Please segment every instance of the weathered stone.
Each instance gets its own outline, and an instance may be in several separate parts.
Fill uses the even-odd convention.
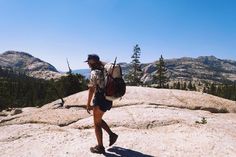
[[[137,87],[128,87],[126,96],[120,101],[115,102],[113,108],[105,113],[103,118],[115,133],[119,135],[118,139],[114,146],[109,148],[109,137],[104,130],[103,134],[106,151],[105,156],[165,156],[169,157],[174,156],[180,157],[187,156],[197,157],[201,156],[228,157],[236,156],[236,131],[236,125],[235,102],[209,95],[196,92],[156,89]],[[65,98],[67,107],[59,107],[53,103],[48,104],[40,108],[22,108],[23,113],[12,116],[5,117],[0,119],[0,151],[1,157],[16,156],[23,157],[65,156],[70,157],[74,157],[78,156],[83,157],[92,156],[96,157],[101,155],[92,154],[89,150],[90,147],[96,145],[96,140],[93,125],[93,117],[87,113],[84,106],[89,92],[85,91]],[[202,121],[204,118],[204,123],[195,123]],[[222,113],[213,113],[220,111],[221,108]],[[222,111],[227,111],[232,113],[225,113]]]
[[[10,113],[11,116],[16,115],[22,113],[22,109],[18,108],[14,108],[16,109],[13,109]]]

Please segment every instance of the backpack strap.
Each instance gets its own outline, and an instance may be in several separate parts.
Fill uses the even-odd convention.
[[[97,92],[102,93],[104,93],[105,89],[105,86],[104,88],[100,88],[98,84],[96,86]],[[100,70],[100,71],[103,76],[104,81],[105,81],[104,72],[104,68],[100,68],[102,69],[98,69],[96,70]]]

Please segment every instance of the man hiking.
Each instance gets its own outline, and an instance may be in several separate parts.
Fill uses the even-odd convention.
[[[90,54],[85,62],[87,62],[91,70],[90,80],[88,85],[89,89],[89,91],[87,103],[87,110],[89,114],[91,109],[92,111],[93,109],[93,117],[94,121],[95,133],[97,140],[98,145],[95,146],[90,148],[90,151],[93,153],[103,154],[105,153],[105,149],[103,145],[102,129],[104,129],[109,135],[109,139],[110,141],[109,146],[113,145],[116,141],[118,137],[118,135],[112,132],[108,125],[107,124],[102,118],[104,114],[106,111],[111,109],[112,105],[112,101],[106,100],[104,93],[105,93],[105,82],[104,65],[100,60],[99,56],[95,54]],[[93,99],[93,103],[91,106],[92,97]]]

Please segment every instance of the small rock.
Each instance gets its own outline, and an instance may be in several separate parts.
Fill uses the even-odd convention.
[[[13,109],[10,113],[11,116],[16,115],[22,113],[22,109],[16,108],[17,109]]]
[[[8,113],[6,112],[2,112],[4,111],[0,112],[0,116],[5,116],[3,117],[8,116]]]

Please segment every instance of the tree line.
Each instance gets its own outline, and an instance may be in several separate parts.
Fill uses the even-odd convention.
[[[87,89],[87,80],[82,75],[69,73],[65,76],[63,76],[57,80],[50,79],[52,80],[47,80],[30,77],[21,72],[12,69],[8,69],[0,67],[0,110],[7,109],[7,108],[26,107],[30,106],[32,107],[39,106],[39,107],[43,105],[53,101],[67,96],[78,92]]]

